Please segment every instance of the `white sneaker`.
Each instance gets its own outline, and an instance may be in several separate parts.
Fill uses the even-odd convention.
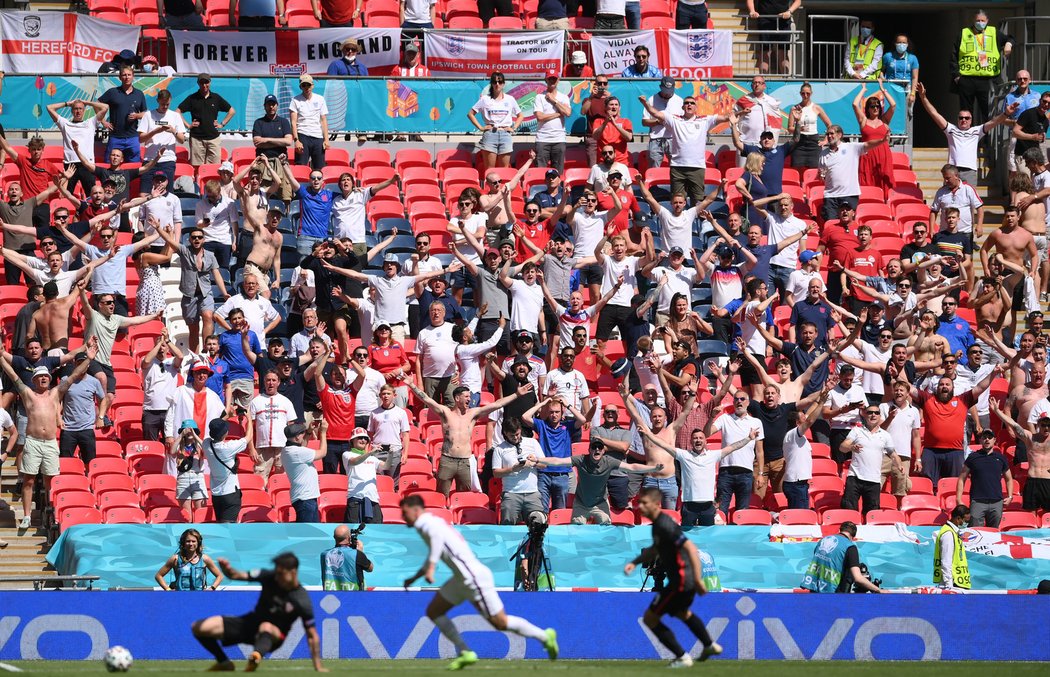
[[[19,524],[19,529],[25,530],[30,528],[31,524],[31,520],[30,516],[24,516]]]
[[[8,547],[9,543],[5,541],[1,540],[0,541],[0,549],[4,549],[4,548]]]
[[[687,668],[693,666],[694,662],[691,656],[687,653],[673,660],[669,663],[668,667],[673,669],[678,668]]]
[[[719,655],[723,653],[723,647],[715,641],[711,645],[704,647],[697,661],[706,661],[711,656]]]

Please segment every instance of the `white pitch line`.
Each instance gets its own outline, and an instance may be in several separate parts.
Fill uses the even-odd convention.
[[[21,668],[5,663],[0,662],[0,670],[11,672],[24,672]]]

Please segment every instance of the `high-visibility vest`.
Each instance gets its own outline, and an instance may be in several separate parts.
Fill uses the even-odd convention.
[[[941,551],[941,538],[946,531],[952,533],[953,545],[951,571],[952,580],[951,586],[957,588],[970,589],[971,582],[966,553],[957,530],[948,524],[944,524],[937,534],[935,543],[933,580],[935,585],[940,585],[944,584],[941,573],[941,565],[943,553]]]
[[[865,69],[870,66],[874,58],[875,53],[882,44],[877,38],[873,37],[866,43],[862,43],[857,35],[850,39],[849,48],[849,60],[851,65],[855,67],[857,63],[862,63]],[[880,59],[875,70],[871,74],[867,76],[867,79],[876,79],[882,73],[882,63]]]
[[[958,61],[959,71],[960,76],[967,76],[990,77],[999,75],[1001,70],[1001,57],[997,42],[996,28],[988,26],[982,34],[975,34],[970,27],[964,27],[961,32]]]

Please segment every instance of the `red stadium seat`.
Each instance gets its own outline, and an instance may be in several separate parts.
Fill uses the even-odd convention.
[[[863,521],[862,515],[859,511],[846,509],[828,509],[823,512],[821,516],[821,525],[839,525],[843,522],[850,521],[860,525]]]
[[[947,520],[947,514],[940,510],[924,509],[915,509],[907,514],[908,520],[908,524],[912,526],[939,526],[944,524]]]
[[[138,476],[136,482],[139,493],[157,489],[171,491],[176,491],[176,478],[170,475],[159,473],[154,474],[144,474]]]
[[[91,479],[92,489],[95,494],[99,495],[109,491],[120,490],[134,491],[134,484],[132,479],[129,475],[111,474],[100,474]]]
[[[929,510],[940,510],[940,501],[935,497],[931,495],[909,495],[903,497],[901,503],[901,510],[909,515],[914,510],[922,509]]]
[[[63,510],[70,508],[77,507],[96,508],[96,498],[90,491],[68,490],[59,494],[52,499],[52,506],[56,517],[61,514]]]
[[[85,465],[81,459],[74,457],[59,458],[59,467],[60,475],[86,475],[86,470]]]
[[[806,509],[787,509],[780,512],[778,520],[781,525],[814,525],[818,524],[818,516],[815,511]]]
[[[865,524],[874,525],[892,525],[898,523],[907,524],[907,515],[900,510],[878,509],[869,512],[865,517]]]
[[[59,494],[66,492],[73,491],[78,491],[91,492],[91,482],[84,474],[61,474],[51,479],[51,485],[50,498],[53,504]]]
[[[331,523],[341,522],[346,510],[347,502],[347,497],[345,491],[339,492],[332,492],[322,493],[318,500],[318,511],[322,522]]]
[[[109,524],[146,524],[146,515],[139,507],[128,507],[118,506],[107,510],[103,510],[102,514],[104,523]]]
[[[276,511],[271,508],[257,506],[242,508],[238,517],[238,523],[274,523],[278,521]]]
[[[1029,529],[1036,529],[1040,528],[1040,522],[1038,517],[1032,513],[1020,511],[1005,511],[1002,516],[999,527],[1000,531],[1007,531]]]
[[[96,509],[88,507],[71,507],[63,510],[57,514],[57,522],[62,530],[80,524],[102,524],[102,514]]]
[[[567,525],[571,523],[572,513],[572,509],[568,508],[550,510],[548,518],[548,523],[551,525]]]
[[[463,524],[479,524],[494,525],[499,523],[498,515],[491,509],[480,507],[464,507],[453,513],[456,523]]]
[[[740,509],[733,512],[732,523],[736,525],[770,525],[772,522],[770,513],[768,511],[759,509]]]
[[[188,521],[186,514],[180,507],[168,507],[156,508],[149,511],[148,521],[152,524],[169,524],[184,523]]]
[[[270,495],[266,492],[262,490],[248,489],[242,489],[241,501],[242,507],[272,507],[272,500]],[[343,503],[345,506],[345,488],[340,491],[343,498]],[[345,478],[343,482],[345,485]]]

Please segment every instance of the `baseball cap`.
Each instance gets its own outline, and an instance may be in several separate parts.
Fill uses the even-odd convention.
[[[298,423],[294,423],[286,426],[283,432],[286,439],[291,439],[307,432],[307,428],[305,425]]]
[[[765,138],[774,138],[774,133],[768,130],[764,130],[760,135],[760,139]]]
[[[396,254],[389,253],[384,256],[383,262],[384,264],[388,263],[392,263],[397,265],[400,267],[401,264],[399,259]]]
[[[74,358],[74,363],[78,363],[89,358],[85,352],[77,352]]]
[[[162,179],[167,181],[167,174],[163,171],[158,170],[153,173],[152,178],[155,180]]]
[[[978,436],[979,439],[988,438],[995,439],[995,432],[988,428],[984,428]],[[1050,420],[1050,418],[1043,416],[1045,417],[1041,417],[1041,420],[1044,419]]]
[[[212,76],[207,73],[198,74],[197,79],[198,82],[204,81],[209,82],[212,80]]]
[[[734,256],[733,248],[723,242],[715,248],[715,254],[720,257],[724,257],[729,258]]]
[[[287,355],[283,355],[275,361],[277,365],[289,364],[294,366],[298,363],[298,359]]]
[[[214,440],[220,440],[228,434],[229,430],[229,423],[224,419],[220,418],[216,418],[209,423],[209,429],[210,437]]]
[[[499,252],[497,248],[487,247],[484,253],[484,257],[493,256],[499,256]]]
[[[277,97],[273,95],[267,95],[264,99],[263,103],[266,105],[277,104],[279,103]]]
[[[503,238],[499,243],[499,247],[501,247],[505,245],[513,247],[514,246],[514,242],[512,239],[508,238]]]
[[[684,255],[684,251],[682,247],[674,246],[669,249],[669,254],[672,255],[678,254],[679,255]]]
[[[227,160],[221,163],[218,169],[219,172],[224,172],[235,173],[235,168],[232,162]]]
[[[148,64],[146,63],[151,63],[155,65],[159,65],[158,59],[152,55],[148,55],[142,58],[142,65]]]
[[[674,90],[676,82],[674,78],[666,76],[661,79],[660,84],[660,89],[670,90]]]
[[[32,374],[32,378],[35,378],[39,376],[46,376],[50,377],[51,375],[50,371],[46,367],[42,366],[38,366],[33,370]]]
[[[357,40],[353,38],[347,38],[341,43],[341,47],[344,49],[348,47],[353,47],[359,50],[360,48],[359,44]]]
[[[573,51],[570,58],[571,63],[575,65],[583,65],[587,63],[587,57],[584,51]]]
[[[132,62],[137,61],[137,55],[135,51],[128,49],[124,49],[118,54],[118,58],[123,61]]]
[[[305,73],[300,76],[299,81],[300,85],[303,84],[313,84],[314,80],[310,74]]]
[[[561,77],[557,69],[551,68],[546,71],[546,78],[549,79],[551,78],[558,79]]]
[[[622,172],[614,170],[615,171],[610,171],[607,175],[607,179],[610,180],[614,178],[618,178],[622,179],[623,175]]]
[[[804,264],[815,258],[820,256],[820,252],[811,250],[804,250],[799,256],[800,262]]]
[[[545,173],[545,178],[549,178],[560,177],[558,170],[551,168],[553,169],[548,169]]]
[[[417,52],[417,53],[421,50],[417,41],[411,41],[405,44],[404,51],[407,52]]]
[[[360,438],[370,439],[368,432],[364,428],[358,427],[352,431],[350,439],[351,441],[355,439]]]
[[[195,373],[201,371],[205,371],[209,373],[213,373],[213,371],[205,362],[199,362],[190,369],[190,373]]]
[[[520,330],[514,333],[514,339],[519,340],[524,338],[531,339],[533,338],[532,334],[526,330]]]

